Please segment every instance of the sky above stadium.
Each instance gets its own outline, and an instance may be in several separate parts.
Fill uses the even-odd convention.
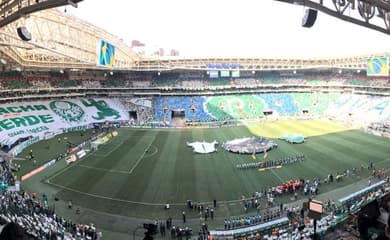
[[[76,9],[68,6],[66,12],[104,29],[122,39],[130,46],[132,40],[138,40],[146,44],[150,50],[161,48],[179,50],[180,56],[189,57],[319,57],[352,56],[366,54],[388,52],[390,36],[334,18],[320,12],[313,28],[301,28],[302,17],[304,13],[304,7],[268,0],[143,0],[83,0]]]

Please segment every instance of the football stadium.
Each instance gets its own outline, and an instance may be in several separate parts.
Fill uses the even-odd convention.
[[[67,239],[72,240],[119,239],[265,239],[390,239],[390,184],[390,98],[389,53],[374,53],[367,55],[304,58],[182,57],[173,49],[168,57],[160,51],[150,56],[139,51],[145,44],[135,39],[130,46],[116,35],[66,12],[87,0],[0,0],[0,239]],[[313,27],[320,12],[382,34],[390,34],[390,2],[386,0],[338,1],[282,1],[286,5],[304,5],[303,28]],[[356,17],[343,13],[346,9],[357,12]]]

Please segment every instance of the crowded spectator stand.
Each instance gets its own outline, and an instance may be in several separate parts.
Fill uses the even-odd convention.
[[[239,239],[243,238],[250,239],[313,239],[315,235],[319,239],[331,239],[335,236],[333,230],[341,225],[345,225],[344,229],[348,228],[349,233],[359,237],[361,233],[368,234],[366,229],[359,229],[363,227],[358,224],[362,217],[368,215],[375,216],[373,222],[377,221],[386,224],[390,210],[389,177],[385,173],[376,175],[379,176],[377,181],[338,200],[337,203],[329,199],[321,204],[321,213],[317,215],[317,220],[313,219],[313,215],[310,214],[309,206],[311,197],[316,196],[316,192],[311,192],[308,202],[302,206],[286,204],[286,205],[281,204],[280,208],[270,203],[267,208],[255,215],[228,218],[224,220],[224,229],[218,229],[210,232],[212,239]],[[267,194],[267,198],[275,196],[279,193],[287,193],[299,190],[305,192],[305,188],[309,187],[309,189],[319,185],[320,181],[318,178],[311,181],[305,181],[301,179],[294,181],[289,181],[276,187],[271,188]],[[241,200],[246,207],[252,206],[256,207],[257,200],[264,195],[260,193],[256,193],[253,198]],[[325,182],[329,184],[333,182],[333,177],[328,175]],[[351,224],[355,230],[351,231]],[[376,226],[362,226],[365,228]],[[373,236],[377,234],[374,229]],[[290,190],[295,186],[294,191]],[[287,217],[287,221],[283,220]]]
[[[19,191],[18,186],[18,181],[16,181],[10,167],[11,161],[3,156],[0,162],[0,187],[1,185],[0,194],[0,226],[2,226],[0,234],[0,239],[11,239],[15,236],[23,236],[27,239],[60,239],[83,240],[97,240],[101,234],[96,231],[96,227],[92,224],[87,225],[73,222],[72,221],[59,216],[55,213],[54,209],[50,207],[49,201],[47,195],[43,194],[42,198],[39,198],[36,193],[30,193],[23,191]]]

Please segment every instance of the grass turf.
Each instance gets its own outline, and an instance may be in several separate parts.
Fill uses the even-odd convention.
[[[68,143],[75,145],[77,145],[83,142],[89,138],[92,134],[92,130],[84,130],[79,132],[73,132],[61,134],[51,139],[41,141],[30,146],[25,149],[19,154],[17,159],[24,159],[22,160],[15,160],[15,162],[21,166],[20,170],[18,173],[19,175],[23,175],[42,165],[48,161],[57,157],[68,150]],[[33,150],[33,155],[36,162],[35,165],[33,160],[27,160],[30,154],[30,150]]]
[[[354,167],[359,169],[362,164],[366,166],[371,160],[378,168],[388,166],[390,159],[389,139],[366,134],[359,130],[347,129],[335,123],[317,120],[303,121],[282,121],[246,127],[177,130],[171,129],[120,129],[118,136],[95,152],[74,164],[58,170],[49,177],[50,185],[58,189],[57,196],[61,199],[71,199],[74,203],[101,211],[124,215],[150,218],[172,216],[181,212],[164,212],[160,204],[169,203],[176,209],[183,209],[186,200],[209,202],[215,199],[219,201],[237,200],[243,195],[248,197],[253,193],[279,184],[285,181],[298,178],[311,179],[315,177],[324,177],[329,173],[335,174]],[[259,172],[255,170],[238,170],[236,164],[254,161],[250,155],[239,155],[226,152],[219,145],[217,153],[205,155],[195,154],[185,143],[201,140],[210,141],[217,140],[220,144],[225,141],[241,137],[257,135],[274,138],[287,133],[301,133],[309,137],[306,143],[294,145],[275,139],[278,147],[268,153],[267,161],[302,153],[306,161],[270,171]],[[339,183],[321,186],[320,192],[324,192],[350,184],[370,174],[366,169],[357,176],[346,179]],[[242,213],[232,202],[219,209],[218,214],[227,216]],[[263,155],[258,155],[256,161],[263,161]]]

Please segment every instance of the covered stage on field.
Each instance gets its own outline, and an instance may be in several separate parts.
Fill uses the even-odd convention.
[[[301,134],[295,133],[293,134],[287,134],[280,137],[279,139],[284,140],[289,143],[298,144],[304,143],[306,138]]]
[[[252,154],[268,152],[269,151],[276,147],[278,145],[271,140],[261,137],[247,137],[245,138],[240,138],[231,140],[224,143],[223,143],[222,147],[227,151],[235,153],[244,154]]]

